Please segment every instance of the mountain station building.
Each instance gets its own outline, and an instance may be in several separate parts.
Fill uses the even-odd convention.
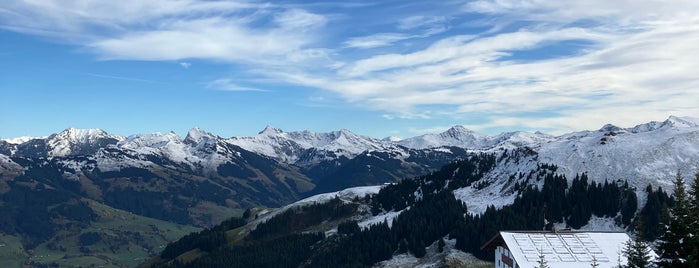
[[[619,264],[625,265],[627,261],[622,252],[626,242],[631,238],[624,232],[564,231],[557,231],[501,231],[481,247],[481,249],[495,250],[495,268],[527,268],[538,267],[542,255],[550,268],[564,267],[569,268],[589,268],[594,261],[598,262],[600,268],[615,267]]]

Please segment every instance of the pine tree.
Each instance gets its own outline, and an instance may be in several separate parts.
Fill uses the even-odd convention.
[[[617,251],[617,265],[613,268],[623,268],[623,265],[621,263],[622,250],[619,248]]]
[[[691,219],[691,209],[691,204],[687,197],[684,181],[678,171],[674,184],[674,204],[671,210],[671,216],[670,221],[660,239],[658,248],[659,252],[659,258],[658,265],[662,267],[692,267],[687,262],[687,258],[690,254],[690,247],[689,243]]]
[[[650,267],[651,263],[650,258],[651,258],[649,245],[644,240],[643,231],[644,229],[642,220],[640,218],[637,222],[636,229],[636,235],[635,239],[626,241],[624,250],[624,254],[627,259],[627,266],[630,268],[643,268]]]
[[[593,255],[592,260],[591,264],[590,264],[592,268],[598,268],[599,266],[599,264],[595,256],[594,257]]]
[[[549,268],[547,261],[545,260],[545,256],[542,249],[541,249],[539,250],[538,251],[538,255],[537,266],[533,267],[536,268]]]
[[[691,185],[690,191],[691,197],[689,204],[689,216],[690,220],[689,227],[690,231],[689,244],[688,248],[690,248],[688,257],[687,258],[688,265],[692,267],[699,267],[699,172],[695,173],[695,178]]]

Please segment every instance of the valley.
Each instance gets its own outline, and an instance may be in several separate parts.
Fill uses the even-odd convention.
[[[652,122],[628,128],[607,125],[597,130],[576,132],[558,136],[524,132],[503,133],[497,136],[483,136],[457,125],[445,132],[398,140],[366,137],[344,130],[328,133],[288,132],[268,127],[256,136],[223,138],[196,128],[182,138],[174,133],[137,134],[128,137],[114,136],[100,130],[69,129],[45,138],[0,140],[0,209],[5,216],[0,223],[3,262],[11,266],[30,265],[77,265],[96,264],[121,267],[133,266],[159,254],[167,244],[189,233],[212,227],[232,217],[242,217],[245,211],[255,207],[257,220],[248,219],[244,226],[224,230],[228,242],[243,241],[263,221],[285,210],[270,209],[309,203],[293,203],[308,197],[317,202],[326,193],[361,186],[370,186],[368,192],[345,195],[341,201],[354,205],[352,212],[319,226],[313,223],[289,233],[281,233],[260,241],[273,240],[297,232],[320,232],[325,238],[308,238],[315,241],[332,237],[339,225],[348,220],[356,221],[361,230],[372,230],[371,226],[398,219],[408,203],[430,196],[425,189],[438,185],[452,196],[464,205],[469,215],[484,215],[517,204],[529,187],[545,188],[548,174],[572,187],[582,174],[590,185],[616,185],[633,194],[637,203],[631,212],[641,211],[647,203],[648,186],[654,195],[658,187],[670,191],[676,173],[692,179],[699,165],[699,119],[672,117],[662,122]],[[604,219],[616,228],[626,229],[634,216],[624,216],[618,211],[606,213],[599,211],[584,220],[560,216],[552,223],[583,229],[590,219]],[[398,196],[405,202],[397,207],[377,206],[381,185],[403,185],[412,180],[422,181]],[[446,226],[432,236],[419,239],[425,248],[440,238],[448,240],[449,250],[462,250],[483,257],[459,242],[456,228]],[[518,227],[539,228],[538,222]]]

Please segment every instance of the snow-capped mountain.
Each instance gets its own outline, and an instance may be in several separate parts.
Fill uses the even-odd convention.
[[[267,197],[289,195],[281,199],[289,201],[309,193],[340,190],[349,187],[385,183],[429,173],[456,159],[466,158],[473,153],[498,154],[498,165],[486,176],[490,186],[482,189],[471,188],[462,190],[463,194],[475,197],[503,192],[505,184],[497,182],[520,172],[528,172],[540,164],[552,164],[558,166],[558,172],[571,179],[577,174],[587,173],[592,180],[628,180],[630,184],[642,190],[646,185],[668,187],[677,170],[685,177],[692,177],[699,166],[699,119],[673,117],[661,122],[651,122],[628,128],[606,125],[597,130],[581,131],[558,136],[524,132],[510,132],[495,136],[479,135],[461,126],[456,126],[442,133],[425,135],[404,139],[378,139],[355,134],[346,129],[321,134],[308,131],[286,132],[268,126],[256,136],[223,138],[197,128],[191,129],[183,139],[174,132],[132,135],[126,138],[112,135],[98,129],[88,130],[69,129],[45,138],[22,140],[0,141],[0,162],[14,170],[24,162],[13,157],[38,161],[46,158],[57,167],[62,177],[77,180],[89,179],[96,170],[125,177],[135,170],[147,170],[150,177],[169,178],[197,177],[199,181],[203,178],[230,178],[232,183],[224,188],[247,193],[231,200],[237,204],[254,201],[270,204],[279,204]],[[243,200],[266,186],[269,196]],[[218,182],[218,187],[227,183]]]
[[[175,163],[184,164],[196,169],[198,167],[214,171],[217,167],[233,158],[237,158],[236,148],[231,146],[219,137],[198,128],[192,128],[183,139],[175,133],[171,132],[164,134],[159,133],[132,135],[117,143],[114,147],[133,153],[131,154],[148,155],[164,158]]]
[[[21,136],[23,137],[19,137],[7,139],[0,139],[0,141],[4,141],[10,144],[19,144],[24,143],[31,140],[38,139],[44,139],[47,137],[43,137],[25,136]]]
[[[453,146],[475,150],[502,149],[511,149],[526,146],[531,146],[551,141],[555,139],[555,137],[541,133],[532,133],[519,131],[517,132],[509,132],[494,136],[481,135],[469,130],[462,126],[454,126],[444,132],[437,134],[428,134],[396,141],[397,144],[410,148],[417,149],[434,148],[446,146]]]
[[[287,163],[297,164],[305,166],[316,164],[322,161],[335,159],[340,157],[351,158],[365,151],[381,150],[393,146],[384,141],[369,137],[357,135],[346,129],[325,133],[316,133],[308,131],[294,132],[287,132],[268,126],[256,136],[252,137],[233,137],[227,140],[229,143],[234,144],[248,150],[256,152]]]
[[[555,137],[544,142],[532,143],[515,151],[492,149],[486,151],[500,154],[498,162],[485,177],[483,184],[478,187],[464,187],[454,191],[455,195],[464,202],[472,204],[469,208],[471,212],[481,213],[490,205],[498,207],[512,203],[516,195],[511,191],[514,178],[520,177],[543,164],[554,164],[557,168],[555,173],[565,175],[570,182],[576,175],[586,173],[591,180],[602,183],[606,181],[626,181],[636,189],[640,205],[646,203],[644,190],[649,184],[654,188],[661,187],[667,191],[671,191],[673,181],[678,173],[685,178],[692,178],[699,170],[699,120],[691,118],[682,118],[673,116],[662,122],[651,122],[628,128],[606,125],[598,130],[575,132]]]
[[[427,134],[416,137],[404,139],[399,141],[397,143],[406,147],[419,149],[440,147],[445,146],[454,146],[466,148],[480,149],[489,145],[487,145],[491,139],[486,136],[477,134],[473,131],[469,130],[462,126],[454,126],[444,132],[437,134]]]
[[[69,128],[60,133],[49,136],[46,140],[47,147],[49,150],[47,154],[49,156],[64,156],[74,154],[88,154],[108,145],[123,140],[123,137],[111,135],[100,129],[81,129]]]
[[[565,175],[569,182],[578,174],[585,173],[594,182],[617,182],[626,180],[638,197],[639,207],[645,203],[644,189],[648,185],[668,188],[677,171],[685,178],[692,178],[699,167],[699,119],[678,117],[671,117],[664,121],[647,123],[628,128],[606,125],[597,130],[580,131],[557,136],[525,132],[512,132],[491,136],[477,134],[458,125],[444,132],[403,139],[378,139],[355,134],[347,130],[319,133],[307,131],[287,132],[269,127],[253,137],[224,138],[197,128],[192,129],[184,137],[173,133],[138,134],[125,137],[111,135],[103,131],[70,129],[42,138],[0,140],[0,199],[5,200],[0,208],[25,209],[23,199],[13,198],[17,196],[36,198],[43,195],[70,196],[90,200],[141,215],[186,224],[209,226],[249,207],[281,207],[313,194],[327,192],[350,193],[354,190],[340,191],[352,187],[393,183],[404,179],[430,177],[434,182],[422,186],[449,190],[468,206],[468,213],[482,213],[490,206],[501,207],[513,203],[526,185],[543,186],[543,176],[549,174]],[[398,217],[404,209],[388,210],[375,214],[368,211],[355,219],[361,228]],[[49,212],[66,206],[65,201],[49,198],[39,210],[46,218],[61,222]],[[411,190],[405,193],[417,199],[425,193]],[[599,220],[614,227],[614,220],[608,218]],[[376,193],[378,187],[362,188]],[[462,178],[476,178],[469,182]]]
[[[5,147],[0,152],[7,151],[11,155],[17,154],[22,156],[41,157],[59,157],[71,155],[82,155],[94,153],[100,149],[117,143],[125,138],[119,136],[111,135],[100,129],[81,129],[69,128],[59,133],[53,134],[45,138],[31,138],[25,137],[5,140],[5,144],[0,144],[0,147]]]
[[[652,122],[629,128],[623,128],[611,125],[607,125],[596,131],[582,131],[563,135],[550,142],[540,144],[535,148],[539,156],[539,162],[559,165],[559,171],[569,177],[576,173],[587,172],[590,177],[610,180],[619,179],[627,179],[641,188],[649,184],[669,189],[676,173],[680,172],[686,178],[691,178],[699,166],[699,120],[688,118],[681,118],[673,116],[662,122]]]

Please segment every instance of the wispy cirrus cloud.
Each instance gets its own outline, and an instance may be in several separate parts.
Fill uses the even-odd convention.
[[[436,40],[426,48],[408,53],[387,53],[374,55],[348,63],[336,73],[341,79],[320,85],[318,79],[302,78],[311,85],[330,89],[352,101],[374,109],[391,112],[385,118],[423,118],[427,116],[461,118],[470,114],[488,114],[482,125],[471,125],[478,129],[493,129],[507,127],[525,127],[533,129],[547,129],[554,133],[598,127],[608,122],[624,125],[641,123],[651,118],[662,118],[672,114],[698,114],[699,81],[692,72],[699,68],[699,48],[693,45],[699,42],[699,16],[685,11],[698,8],[696,3],[683,2],[668,6],[663,3],[653,2],[636,5],[612,2],[572,3],[481,1],[467,5],[465,12],[506,16],[509,23],[524,24],[513,31],[499,19],[492,24],[496,31],[487,31],[485,35],[453,36]],[[570,50],[558,57],[548,57],[545,50],[562,42],[586,42],[588,46]],[[545,53],[531,58],[523,58],[518,55]]]
[[[225,78],[217,79],[206,84],[206,87],[211,89],[227,91],[250,91],[267,92],[268,90],[246,86],[244,86],[237,84],[231,79]]]
[[[25,33],[46,36],[63,42],[81,44],[104,60],[179,60],[191,58],[219,61],[239,62],[282,61],[296,54],[303,54],[306,47],[314,42],[315,35],[311,33],[326,23],[324,16],[299,9],[279,7],[270,4],[239,1],[200,1],[190,0],[168,1],[160,0],[150,1],[127,0],[116,3],[100,1],[15,1],[0,9],[0,28]]]
[[[397,42],[417,38],[425,38],[443,32],[447,29],[446,25],[447,21],[446,17],[441,16],[437,17],[417,16],[409,16],[398,21],[396,27],[400,32],[389,32],[379,33],[363,36],[350,38],[344,42],[345,47],[365,49],[389,46]]]
[[[411,36],[406,34],[396,33],[379,33],[373,35],[358,37],[351,38],[343,43],[346,47],[355,48],[360,48],[364,49],[388,46],[398,41],[405,40],[411,38]]]
[[[435,33],[442,32],[447,29],[448,18],[444,16],[435,16],[413,15],[400,19],[398,22],[397,28],[401,30],[411,30],[420,29],[424,30],[429,33]]]
[[[538,1],[480,0],[457,5],[432,6],[431,10],[395,8],[398,12],[386,12],[392,6],[358,3],[331,10],[333,3],[312,4],[296,3],[274,4],[250,1],[147,1],[129,0],[116,2],[84,1],[14,1],[0,7],[0,28],[54,39],[80,46],[104,60],[139,60],[188,62],[195,59],[239,66],[249,79],[242,82],[232,78],[222,78],[206,84],[208,88],[236,91],[264,90],[269,84],[300,86],[321,90],[362,109],[375,111],[386,119],[420,119],[451,118],[456,121],[476,115],[484,119],[468,126],[481,130],[523,127],[559,132],[597,127],[607,122],[628,125],[672,115],[699,115],[699,77],[699,46],[699,1]],[[369,18],[358,16],[364,13],[378,14]]]

